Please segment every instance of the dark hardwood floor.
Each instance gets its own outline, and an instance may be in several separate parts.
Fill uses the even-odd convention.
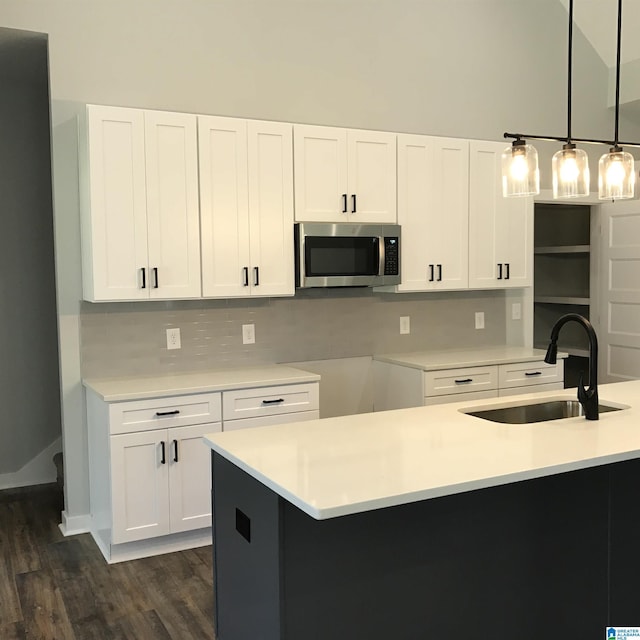
[[[63,495],[55,483],[31,488],[0,491],[0,640],[71,640],[109,639],[154,640],[205,640],[214,638],[213,617],[212,548],[207,547],[111,565],[107,565],[89,533],[64,538],[58,528]]]

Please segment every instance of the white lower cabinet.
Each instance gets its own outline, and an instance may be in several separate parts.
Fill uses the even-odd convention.
[[[111,436],[111,458],[113,471],[118,470],[112,477],[112,498],[113,518],[112,543],[117,544],[211,526],[211,479],[209,470],[210,452],[202,443],[202,438],[205,434],[221,430],[221,422],[117,435]]]
[[[553,366],[540,361],[532,361],[495,365],[423,371],[414,367],[378,361],[374,361],[374,411],[382,411],[394,409],[473,400],[541,391],[552,391],[564,388],[563,360]]]
[[[210,449],[203,441],[203,436],[214,432],[317,419],[319,415],[319,382],[235,389],[226,391],[115,402],[107,402],[88,388],[87,395],[91,516],[91,532],[106,560],[113,562],[211,544],[211,482]]]

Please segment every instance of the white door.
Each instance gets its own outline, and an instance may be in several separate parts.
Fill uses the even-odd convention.
[[[87,105],[86,147],[88,170],[88,202],[84,203],[82,215],[84,299],[95,301],[144,299],[149,297],[149,281],[147,247],[144,111],[135,109]]]
[[[599,367],[601,382],[616,382],[640,378],[640,203],[637,199],[600,205],[601,236],[599,244],[600,248],[599,289],[597,304],[598,309]]]
[[[222,426],[220,422],[184,427],[169,428],[168,435],[169,485],[170,517],[170,529],[173,533],[211,526],[211,449],[203,443],[204,434],[222,431]]]
[[[501,156],[506,144],[482,141],[470,141],[469,206],[469,287],[490,289],[531,286],[533,279],[532,269],[533,257],[533,202],[531,198],[503,198],[501,183]]]
[[[295,200],[295,220],[300,221],[315,221],[342,222],[347,221],[349,200],[347,180],[347,135],[345,130],[339,128],[299,125],[294,125]]]
[[[168,486],[169,452],[166,429],[110,436],[111,456],[111,484],[113,520],[112,527],[112,543],[116,544],[165,535],[170,532],[169,515],[169,497]]]
[[[198,121],[202,259],[202,288],[204,297],[234,297],[250,295],[250,267],[247,162],[247,122],[241,119],[199,116]]]
[[[397,219],[397,208],[396,199],[397,181],[396,152],[397,136],[393,133],[372,131],[348,130],[347,137],[348,198],[347,204],[349,222],[395,223]]]
[[[188,114],[145,111],[148,244],[149,250],[150,298],[195,298],[201,296],[199,208],[198,195],[198,164],[196,116]]]
[[[295,289],[293,224],[293,182],[292,125],[284,123],[248,121],[248,175],[250,247],[251,269],[249,282],[251,294],[259,296],[271,296],[294,295]]]
[[[402,228],[402,242],[401,265],[402,283],[396,288],[400,291],[412,291],[468,288],[468,178],[469,150],[468,142],[464,140],[410,135],[398,135],[398,222]]]

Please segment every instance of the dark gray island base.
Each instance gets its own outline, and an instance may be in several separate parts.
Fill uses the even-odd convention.
[[[640,459],[325,520],[315,520],[215,452],[212,451],[214,536],[215,621],[218,640],[412,640],[438,638],[513,638],[533,640],[550,637],[601,640],[607,625],[640,625]]]

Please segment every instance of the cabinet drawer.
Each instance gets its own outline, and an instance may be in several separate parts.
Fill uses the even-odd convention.
[[[160,398],[145,400],[113,403],[109,405],[110,434],[126,433],[154,429],[217,422],[221,421],[221,393],[216,393]]]
[[[424,393],[425,397],[489,390],[498,389],[498,375],[496,365],[486,367],[475,367],[424,372]]]
[[[223,431],[230,431],[250,428],[261,427],[279,424],[283,424],[313,420],[319,418],[319,410],[309,411],[267,416],[252,418],[229,420],[224,423]]]
[[[307,384],[288,385],[235,390],[223,392],[223,421],[272,415],[313,410],[319,409],[319,392],[318,383],[305,383]]]
[[[424,399],[424,406],[429,406],[439,404],[443,404],[476,400],[497,397],[497,391],[493,389],[492,390],[469,392],[438,396],[426,397]]]
[[[562,360],[555,364],[548,364],[543,361],[507,364],[498,366],[499,388],[513,388],[558,382],[563,382],[563,362]]]

